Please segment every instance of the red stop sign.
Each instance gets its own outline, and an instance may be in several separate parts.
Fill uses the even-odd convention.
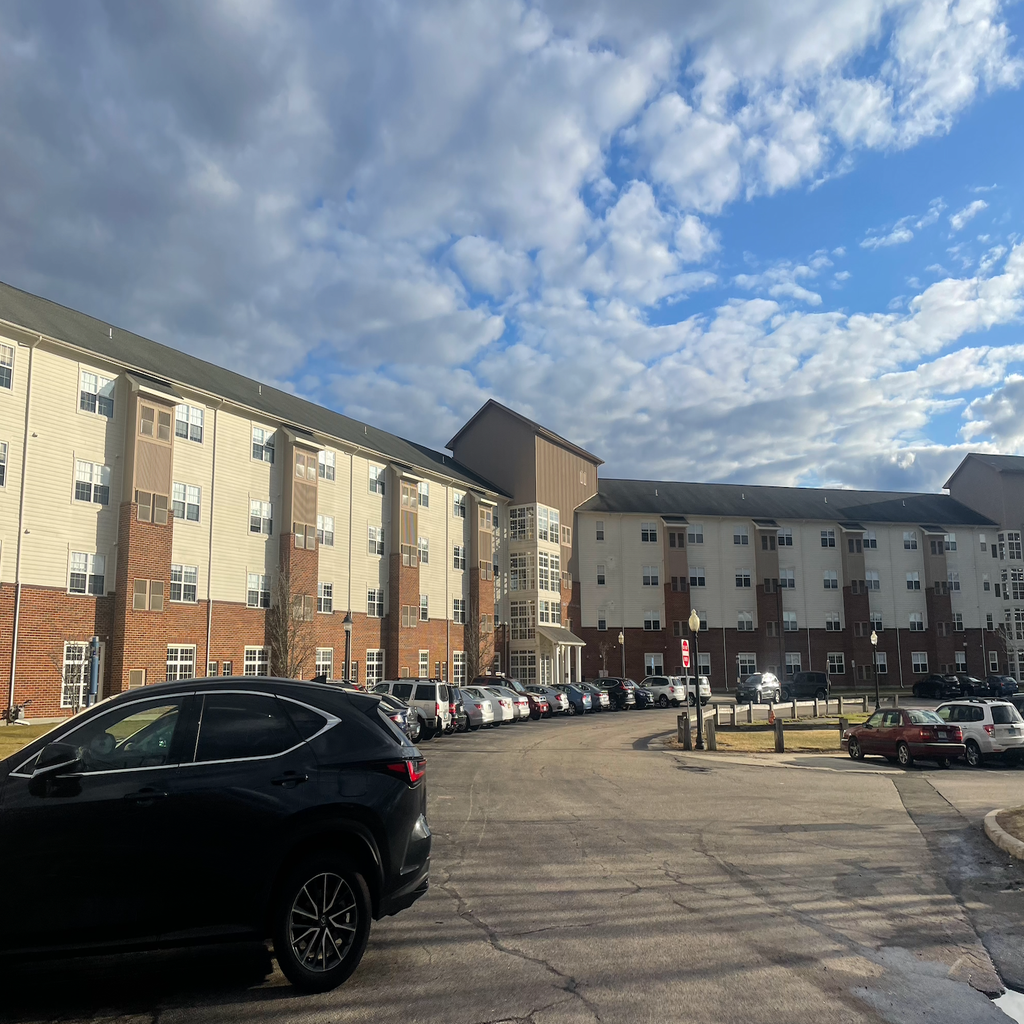
[[[684,668],[689,668],[690,664],[690,660],[689,643],[687,639],[681,639],[681,647],[682,661]]]

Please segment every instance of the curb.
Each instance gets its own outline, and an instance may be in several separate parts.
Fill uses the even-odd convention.
[[[991,811],[984,817],[984,828],[987,835],[994,844],[1005,852],[1019,859],[1024,860],[1024,842],[1012,836],[999,826],[996,819],[999,815],[1009,808],[999,808]]]

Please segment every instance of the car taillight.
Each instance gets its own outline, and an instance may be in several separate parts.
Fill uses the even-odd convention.
[[[985,724],[984,727],[985,732],[990,736],[994,735],[994,724]]]
[[[480,703],[475,703],[475,705],[474,705],[476,709],[482,711],[483,707],[484,706]]]
[[[442,709],[440,703],[435,703],[435,713],[437,717],[441,717],[442,713]]]
[[[420,781],[425,775],[426,758],[421,758],[417,760],[408,759],[386,765],[386,770],[391,773],[400,777],[411,785]]]
[[[449,705],[449,713],[454,717],[456,714],[456,705],[453,703]]]
[[[963,736],[961,728],[958,726],[956,726],[951,729],[951,737],[954,742],[962,742]]]

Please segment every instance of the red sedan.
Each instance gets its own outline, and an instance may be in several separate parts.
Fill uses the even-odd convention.
[[[932,711],[913,709],[875,710],[864,725],[851,728],[844,737],[851,759],[860,760],[867,754],[881,755],[905,768],[911,766],[916,758],[935,761],[940,767],[947,768],[956,759],[964,756],[965,749],[961,728],[945,722]]]
[[[528,691],[527,696],[529,700],[530,712],[530,717],[536,721],[543,717],[550,717],[550,709],[549,702],[540,695]]]

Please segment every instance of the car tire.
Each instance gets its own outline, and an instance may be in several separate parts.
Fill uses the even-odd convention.
[[[850,737],[848,743],[848,752],[851,759],[856,760],[864,760],[864,753],[858,741],[855,737]]]
[[[472,732],[478,731],[481,727],[481,725],[477,725],[469,724],[467,729]]]
[[[909,747],[904,741],[897,744],[897,758],[900,766],[906,769],[911,767],[914,763],[914,759],[909,749]]]
[[[324,851],[304,858],[287,870],[279,886],[273,914],[273,943],[275,956],[283,972],[295,988],[308,992],[323,992],[332,990],[349,978],[361,961],[369,938],[372,910],[369,889],[363,876],[340,854]]]
[[[789,690],[784,688],[781,692],[781,700],[787,702],[792,699]]]
[[[815,691],[815,699],[820,700],[827,699],[827,694],[825,690],[820,688]]]
[[[947,769],[951,768],[952,764],[952,759],[947,757],[937,759],[936,763],[939,768],[943,769]]]
[[[919,698],[922,696],[920,687],[917,683],[912,688],[912,695]]]
[[[577,712],[576,704],[570,701],[566,710],[566,714],[572,716],[576,716]]]
[[[432,740],[436,734],[436,730],[424,724],[422,724],[419,742],[428,742]]]
[[[696,696],[690,692],[687,697],[687,702],[690,707],[696,707]]]
[[[666,694],[662,694],[658,699],[658,703],[661,708],[667,708],[669,705],[669,700]]]
[[[422,722],[416,714],[414,723],[410,729],[409,734],[409,738],[412,743],[416,743],[419,742],[423,731]]]
[[[984,758],[976,741],[969,739],[965,745],[965,759],[970,767],[975,768],[979,768],[983,766]]]

